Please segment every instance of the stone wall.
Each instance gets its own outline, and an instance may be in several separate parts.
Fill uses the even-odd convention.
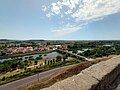
[[[115,81],[119,75],[120,73],[120,56],[115,56],[117,57],[114,57],[106,61],[103,61],[97,64],[93,65],[90,67],[82,71],[80,71],[82,72],[78,74],[64,80],[56,83],[53,85],[47,88],[42,89],[45,90],[110,90],[114,89],[112,87],[112,85]]]

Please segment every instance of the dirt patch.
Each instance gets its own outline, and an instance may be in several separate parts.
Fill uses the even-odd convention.
[[[108,56],[110,57],[97,58],[96,60],[92,61],[85,61],[78,64],[73,65],[60,71],[55,73],[52,75],[39,81],[36,81],[28,84],[24,86],[17,89],[18,90],[40,90],[40,89],[48,87],[52,85],[57,82],[69,77],[70,77],[79,73],[86,68],[90,67],[92,65],[100,62],[103,61],[107,60],[113,57],[114,56]]]

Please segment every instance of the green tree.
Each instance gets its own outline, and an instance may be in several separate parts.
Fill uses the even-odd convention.
[[[50,65],[53,64],[53,61],[51,60],[49,60]]]
[[[57,56],[56,59],[57,63],[58,62],[62,60],[62,56]]]
[[[64,60],[65,62],[68,57],[67,53],[66,55],[63,55],[63,62]]]
[[[1,56],[5,56],[7,54],[3,51],[1,51]]]
[[[37,59],[36,61],[35,59],[35,65],[39,64],[38,63]]]
[[[76,50],[74,50],[71,52],[77,54],[79,52]]]
[[[53,59],[53,65],[55,63],[55,59]]]
[[[25,63],[23,61],[19,61],[19,68],[22,69],[25,67]]]
[[[5,76],[0,80],[5,81],[6,77],[5,79]]]
[[[88,57],[88,56],[92,55],[90,54],[91,52],[92,51],[88,50],[84,52],[84,56]]]
[[[36,61],[37,60],[43,59],[41,54],[40,56],[39,54],[39,57],[36,57]]]
[[[46,65],[47,65],[47,61],[46,58],[44,62],[45,64]]]
[[[47,63],[48,61],[48,65],[50,65],[50,61],[48,59]]]

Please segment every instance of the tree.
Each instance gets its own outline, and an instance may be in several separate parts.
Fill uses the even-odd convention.
[[[16,70],[18,65],[18,63],[17,62],[13,62],[11,66],[12,70]]]
[[[50,60],[50,64],[53,64],[53,62],[54,61]]]
[[[6,77],[5,79],[5,76],[0,80],[5,81]]]
[[[48,61],[48,65],[50,65],[49,59]]]
[[[36,57],[36,61],[37,60],[43,59],[41,54],[40,56],[39,54],[39,57]]]
[[[24,60],[25,66],[29,66],[28,60],[25,60],[25,62]]]
[[[55,59],[53,59],[53,65],[55,63]]]
[[[25,57],[26,61],[29,57]]]
[[[66,55],[63,56],[63,61],[65,61],[68,57],[67,53]]]
[[[0,72],[6,72],[11,70],[10,65],[6,64],[1,64],[0,67]]]
[[[19,63],[19,68],[22,69],[25,67],[25,63],[23,61],[19,61],[18,65]]]
[[[61,61],[62,57],[63,56],[57,56],[56,59],[57,62]]]
[[[44,63],[45,63],[46,66],[47,64],[47,60],[46,59]]]
[[[7,54],[3,51],[1,51],[1,56],[5,56]]]
[[[74,50],[71,52],[77,54],[79,52],[76,50]]]
[[[35,65],[39,64],[38,63],[37,59],[36,61],[35,59]]]
[[[88,56],[92,55],[90,54],[91,52],[92,51],[88,50],[84,52],[84,56],[88,57]]]
[[[29,60],[34,60],[33,56],[31,56],[30,55]]]

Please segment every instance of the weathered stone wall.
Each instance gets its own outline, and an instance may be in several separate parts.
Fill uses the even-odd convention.
[[[112,85],[114,84],[116,79],[120,74],[120,65],[118,65],[114,70],[106,75],[100,80],[98,84],[91,88],[91,90],[113,90],[115,86]],[[119,72],[119,73],[118,74],[118,72]]]
[[[45,90],[112,90],[112,86],[111,88],[112,83],[113,83],[120,73],[120,56],[116,56],[116,57],[110,59],[106,61],[101,62],[90,67],[82,71],[77,75],[73,76],[62,81],[58,82],[51,86],[47,88],[42,89]]]

